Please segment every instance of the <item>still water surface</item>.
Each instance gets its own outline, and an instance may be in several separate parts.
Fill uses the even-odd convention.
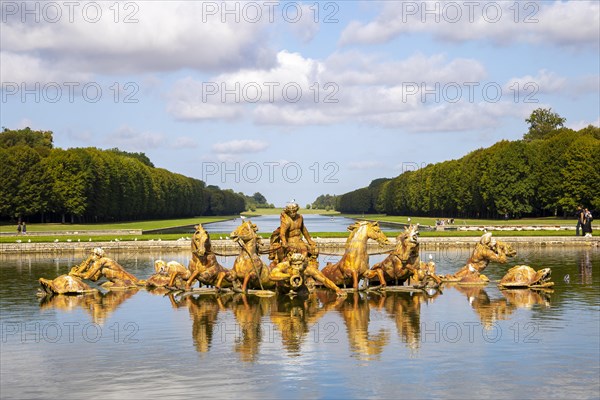
[[[50,398],[79,399],[89,395],[104,398],[214,397],[263,398],[600,398],[600,255],[597,248],[575,249],[522,249],[509,265],[522,264],[551,267],[556,285],[553,293],[543,294],[532,291],[501,291],[494,285],[465,288],[451,286],[431,297],[421,293],[359,294],[340,300],[323,290],[306,299],[266,298],[239,295],[171,297],[140,290],[74,297],[56,297],[41,301],[36,296],[38,277],[56,277],[81,260],[77,257],[9,256],[0,257],[1,398]],[[141,279],[150,276],[155,259],[174,260],[188,264],[189,252],[107,254]],[[454,272],[470,256],[467,249],[446,250],[422,253],[422,258],[433,254],[439,273]],[[500,279],[509,266],[491,264],[485,272],[492,279]],[[230,268],[235,257],[223,257],[219,261]],[[371,264],[383,259],[383,255],[371,256]],[[323,261],[335,261],[336,257],[323,255]]]
[[[350,218],[338,216],[327,216],[312,214],[303,215],[305,224],[310,232],[347,232],[347,227],[357,221]],[[270,233],[280,226],[280,215],[262,215],[255,217],[247,218],[257,225],[259,233]],[[203,224],[206,230],[212,233],[222,233],[224,236],[235,230],[241,224],[241,218],[236,218],[219,222]],[[182,233],[191,234],[195,231],[192,225],[185,227],[181,227],[156,230],[157,233],[163,232],[168,233]],[[397,224],[380,223],[381,229],[385,231],[397,231],[401,230],[401,226]],[[427,229],[423,226],[422,229]]]

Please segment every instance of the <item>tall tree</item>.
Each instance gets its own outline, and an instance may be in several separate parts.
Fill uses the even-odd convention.
[[[546,138],[553,133],[559,128],[563,127],[567,119],[560,117],[559,113],[552,112],[551,108],[547,109],[539,108],[532,112],[529,118],[525,120],[529,125],[528,132],[524,135],[524,139],[529,140],[542,139]]]

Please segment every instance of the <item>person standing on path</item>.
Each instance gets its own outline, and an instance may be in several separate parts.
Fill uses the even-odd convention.
[[[582,205],[579,205],[575,214],[577,218],[576,232],[576,236],[580,236],[580,227],[582,230],[582,235],[586,234],[583,231],[583,227],[585,220],[585,213]]]
[[[591,212],[586,208],[584,210],[584,215],[583,232],[585,237],[592,237],[592,228],[591,224],[593,219]]]

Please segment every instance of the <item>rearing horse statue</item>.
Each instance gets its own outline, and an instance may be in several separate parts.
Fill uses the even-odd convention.
[[[380,228],[377,222],[359,221],[347,228],[351,232],[345,244],[345,252],[341,259],[335,264],[328,263],[322,271],[324,275],[338,286],[352,284],[353,289],[358,291],[358,285],[359,279],[363,277],[367,278],[371,277],[364,274],[369,272],[369,259],[367,251],[367,242],[369,238],[375,240],[382,246],[390,243]]]
[[[196,279],[202,284],[214,286],[218,291],[223,283],[223,278],[231,274],[230,270],[222,266],[217,260],[212,248],[210,237],[208,233],[201,224],[195,225],[195,231],[192,237],[191,247],[192,257],[188,266],[191,275],[187,277],[186,290],[189,290]],[[225,279],[225,286],[230,286],[228,281]]]
[[[435,264],[432,262],[426,263],[420,260],[419,252],[418,231],[419,224],[414,225],[410,224],[396,239],[397,244],[393,252],[385,259],[381,262],[374,265],[366,275],[370,279],[377,276],[382,287],[392,284],[399,285],[410,279],[410,283],[418,287],[428,285],[428,281],[432,281],[433,285],[437,287],[441,283],[441,279],[435,274]]]
[[[384,260],[374,265],[371,269],[369,278],[376,274],[379,280],[381,286],[394,283],[395,285],[402,284],[412,276],[419,267],[420,262],[419,257],[418,230],[418,226],[410,225],[396,239],[397,244],[393,252]]]
[[[240,252],[234,263],[233,269],[227,279],[233,282],[243,280],[241,291],[245,293],[250,285],[250,289],[262,289],[274,287],[275,283],[269,279],[270,270],[264,262],[260,259],[258,246],[260,241],[257,233],[258,227],[249,220],[246,220],[235,230],[230,234],[230,238],[235,241],[240,245]]]

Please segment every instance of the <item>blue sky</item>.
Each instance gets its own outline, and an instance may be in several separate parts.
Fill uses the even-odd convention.
[[[55,146],[113,148],[146,153],[156,166],[249,194],[259,191],[278,207],[293,198],[303,206],[322,194],[339,194],[368,185],[374,178],[398,176],[403,170],[458,157],[503,139],[516,140],[528,129],[524,121],[535,107],[553,107],[573,129],[600,124],[600,3],[596,1],[540,2],[487,1],[418,1],[270,2],[206,1],[38,2],[2,1],[0,30],[1,126],[13,129],[25,127],[54,131]]]

